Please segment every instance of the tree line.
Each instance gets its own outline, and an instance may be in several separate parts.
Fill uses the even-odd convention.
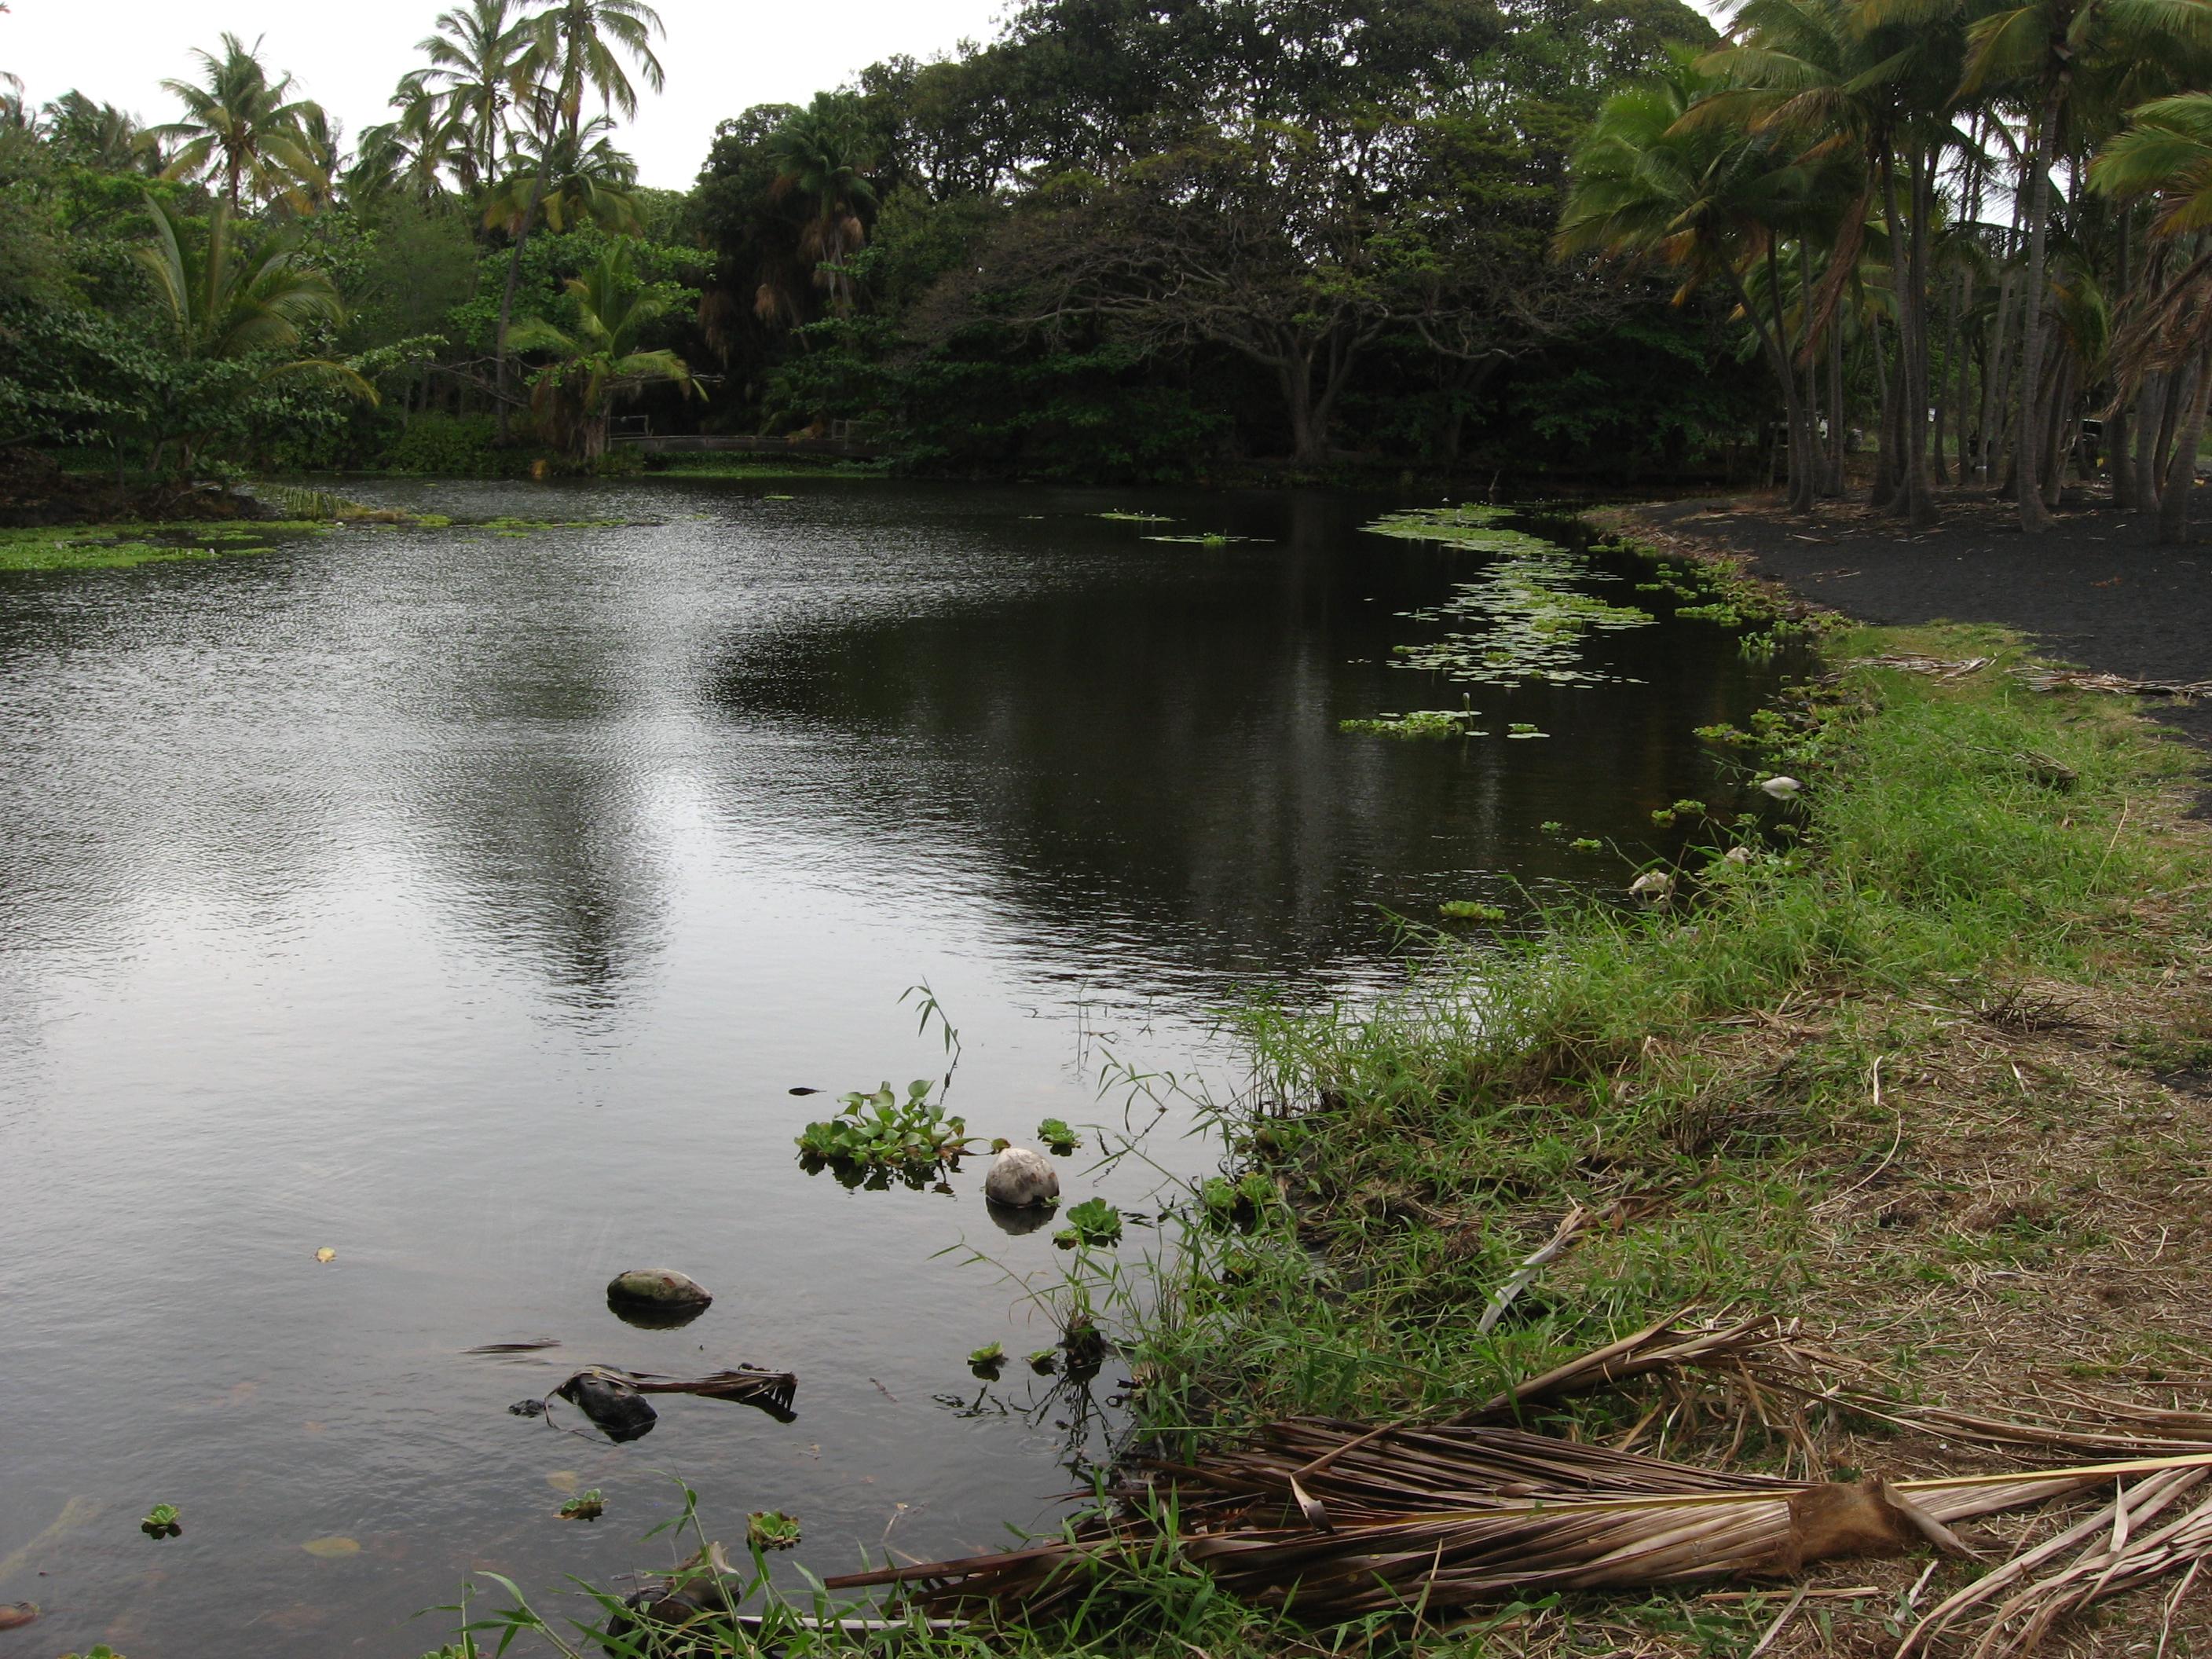
[[[381,123],[351,139],[234,37],[168,87],[176,118],[152,127],[76,94],[0,109],[0,441],[112,448],[119,465],[371,465],[494,471],[548,447],[580,465],[605,464],[612,413],[627,402],[659,428],[793,434],[850,422],[916,470],[1079,478],[1222,477],[1269,461],[1316,477],[1395,470],[1480,480],[1541,473],[1776,476],[1799,508],[1851,487],[1857,435],[1871,434],[1873,503],[1926,525],[1947,483],[2001,489],[2038,528],[2071,471],[2184,535],[2212,368],[2212,0],[1744,0],[1723,38],[1676,0],[1023,0],[995,37],[929,62],[890,58],[803,105],[762,106],[724,122],[690,192],[641,189],[613,125],[659,84],[659,21],[643,0],[475,1],[439,15]]]
[[[2155,511],[2160,540],[2183,539],[2212,388],[2212,4],[2187,0],[1744,0],[1718,50],[1675,52],[1656,76],[1610,98],[1578,151],[1558,245],[1564,254],[1597,251],[1669,271],[1686,291],[1720,288],[1767,366],[1789,432],[1790,501],[1798,509],[1844,489],[1843,446],[1854,387],[1871,390],[1879,444],[1869,500],[1917,527],[1936,520],[1933,485],[1952,480],[1998,488],[2030,533],[2047,528],[2069,465],[2100,472],[2116,504]]]

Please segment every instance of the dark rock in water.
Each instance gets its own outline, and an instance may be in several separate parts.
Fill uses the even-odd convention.
[[[507,1408],[511,1414],[526,1418],[536,1418],[543,1415],[547,1408],[544,1401],[532,1398],[517,1401]]]
[[[607,1286],[609,1309],[627,1322],[651,1328],[672,1328],[689,1322],[710,1306],[714,1297],[689,1276],[670,1268],[629,1269],[616,1277]]]
[[[583,1371],[573,1376],[553,1392],[574,1405],[611,1440],[620,1443],[635,1440],[651,1431],[657,1421],[657,1414],[648,1401],[628,1382],[602,1372]]]

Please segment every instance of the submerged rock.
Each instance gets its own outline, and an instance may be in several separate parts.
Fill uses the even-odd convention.
[[[606,1287],[609,1309],[630,1323],[659,1328],[674,1327],[688,1322],[707,1309],[714,1299],[711,1294],[684,1273],[668,1268],[631,1269],[617,1275]]]
[[[0,1632],[20,1628],[36,1621],[40,1615],[40,1610],[36,1604],[27,1601],[0,1604]]]
[[[1058,1177],[1051,1163],[1036,1151],[1011,1146],[998,1154],[985,1177],[984,1192],[988,1201],[1012,1209],[1025,1209],[1050,1205],[1058,1200],[1060,1190]]]

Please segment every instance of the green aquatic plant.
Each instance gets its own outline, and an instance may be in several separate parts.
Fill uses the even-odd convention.
[[[1157,543],[1195,545],[1215,549],[1224,548],[1233,544],[1255,543],[1261,538],[1217,532],[1195,534],[1158,534],[1143,537],[1143,540]]]
[[[1735,605],[1726,601],[1714,601],[1708,603],[1678,606],[1674,614],[1680,619],[1711,621],[1723,626],[1739,626],[1745,621],[1744,617]]]
[[[1478,711],[1470,708],[1459,710],[1419,710],[1400,715],[1385,714],[1373,719],[1347,719],[1339,722],[1339,731],[1347,733],[1382,736],[1404,739],[1441,738],[1487,736],[1486,732],[1473,729],[1472,722],[1479,717]]]
[[[1063,1249],[1072,1249],[1079,1245],[1109,1245],[1119,1242],[1122,1232],[1122,1218],[1119,1210],[1102,1199],[1094,1198],[1069,1208],[1065,1218],[1069,1224],[1054,1234],[1054,1243]]]
[[[1471,622],[1484,624],[1480,631],[1453,631],[1429,642],[1393,647],[1392,665],[1441,672],[1458,680],[1509,686],[1531,681],[1556,684],[1618,683],[1625,678],[1585,666],[1582,653],[1589,634],[1650,625],[1656,618],[1638,607],[1616,605],[1585,590],[1590,583],[1617,580],[1597,569],[1588,556],[1516,531],[1472,529],[1460,533],[1424,535],[1464,550],[1493,555],[1491,562],[1470,580],[1455,586],[1442,605],[1401,614],[1410,620],[1431,623]],[[1381,534],[1413,534],[1411,531],[1385,528]]]
[[[1007,1357],[1000,1342],[994,1341],[975,1350],[969,1354],[967,1363],[972,1374],[986,1382],[998,1381],[1006,1363]]]
[[[158,1539],[179,1537],[181,1533],[179,1511],[173,1506],[167,1504],[157,1504],[152,1507],[140,1524],[141,1530],[150,1537]]]
[[[1050,1375],[1057,1370],[1060,1359],[1058,1349],[1048,1347],[1033,1351],[1026,1356],[1026,1362],[1033,1372],[1039,1376]]]
[[[788,1550],[801,1541],[800,1524],[797,1518],[779,1510],[754,1511],[748,1516],[747,1544],[755,1550],[772,1551]]]
[[[1476,901],[1452,900],[1442,902],[1439,907],[1440,913],[1449,919],[1493,924],[1504,923],[1508,918],[1508,913],[1501,907]]]
[[[968,1147],[964,1121],[927,1099],[932,1085],[926,1079],[909,1083],[903,1099],[885,1082],[876,1091],[842,1095],[837,1115],[810,1123],[796,1139],[802,1165],[811,1172],[825,1166],[924,1176],[956,1160]]]
[[[586,1491],[569,1499],[561,1506],[557,1513],[559,1518],[578,1521],[596,1521],[604,1514],[605,1506],[603,1493],[594,1487]]]
[[[1533,724],[1523,722],[1509,723],[1507,736],[1510,739],[1528,739],[1546,738],[1549,735]]]
[[[1200,1209],[1206,1222],[1217,1228],[1234,1226],[1249,1233],[1278,1204],[1281,1195],[1273,1178],[1262,1170],[1250,1170],[1232,1181],[1220,1176],[1210,1177],[1201,1183],[1199,1190]]]
[[[1170,516],[1129,511],[1113,510],[1094,513],[1091,516],[1105,521],[1149,524],[1164,524],[1175,522]]]
[[[1585,836],[1573,839],[1568,844],[1571,849],[1581,851],[1595,851],[1602,850],[1604,843],[1597,838]]]
[[[1036,1136],[1038,1141],[1055,1155],[1064,1157],[1071,1155],[1081,1146],[1083,1139],[1063,1121],[1054,1116],[1042,1121],[1037,1127]]]
[[[1460,505],[1405,510],[1388,515],[1362,527],[1368,532],[1408,539],[1460,542],[1471,532],[1482,530],[1510,515],[1513,509],[1480,504]]]

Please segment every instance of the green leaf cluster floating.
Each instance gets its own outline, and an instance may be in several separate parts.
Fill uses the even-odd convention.
[[[1625,678],[1582,665],[1582,649],[1589,634],[1651,625],[1656,618],[1638,607],[1615,605],[1580,589],[1577,584],[1606,580],[1583,556],[1538,542],[1534,550],[1517,551],[1499,558],[1474,580],[1456,586],[1445,603],[1431,610],[1403,613],[1411,620],[1433,622],[1462,619],[1488,623],[1484,632],[1455,632],[1424,644],[1394,647],[1391,665],[1428,670],[1473,683],[1506,685],[1531,682],[1563,685],[1623,683]]]
[[[1370,532],[1404,538],[1458,542],[1510,515],[1513,509],[1480,504],[1465,504],[1430,508],[1411,509],[1392,514],[1363,527]]]
[[[950,1115],[927,1098],[931,1085],[926,1079],[910,1084],[902,1100],[886,1082],[874,1092],[845,1094],[836,1117],[810,1123],[797,1140],[802,1166],[811,1171],[827,1166],[841,1175],[885,1178],[895,1175],[912,1186],[927,1179],[968,1149],[964,1119]]]
[[[1091,516],[1107,521],[1146,524],[1167,524],[1174,521],[1170,516],[1137,512],[1112,510],[1096,513]]]
[[[1095,1197],[1073,1206],[1065,1215],[1069,1225],[1054,1234],[1054,1243],[1063,1249],[1073,1249],[1079,1245],[1109,1245],[1119,1242],[1122,1231],[1122,1217],[1116,1207]]]
[[[1484,632],[1452,633],[1429,643],[1394,647],[1391,665],[1429,670],[1474,683],[1510,685],[1533,681],[1553,684],[1619,684],[1625,678],[1582,666],[1581,649],[1589,633],[1650,625],[1656,617],[1638,607],[1613,604],[1583,590],[1589,583],[1616,580],[1595,568],[1588,556],[1495,523],[1509,510],[1489,507],[1465,506],[1406,511],[1365,526],[1373,533],[1432,542],[1491,556],[1492,562],[1474,579],[1456,586],[1443,605],[1402,614],[1423,622],[1479,621],[1489,624]]]
[[[1487,732],[1474,729],[1473,722],[1479,717],[1477,710],[1419,710],[1400,715],[1385,714],[1374,719],[1347,719],[1339,722],[1340,732],[1411,739],[1488,736]]]
[[[1221,533],[1208,532],[1197,534],[1158,534],[1145,536],[1140,539],[1156,543],[1196,545],[1212,548],[1222,548],[1238,544],[1256,543],[1262,538]]]

